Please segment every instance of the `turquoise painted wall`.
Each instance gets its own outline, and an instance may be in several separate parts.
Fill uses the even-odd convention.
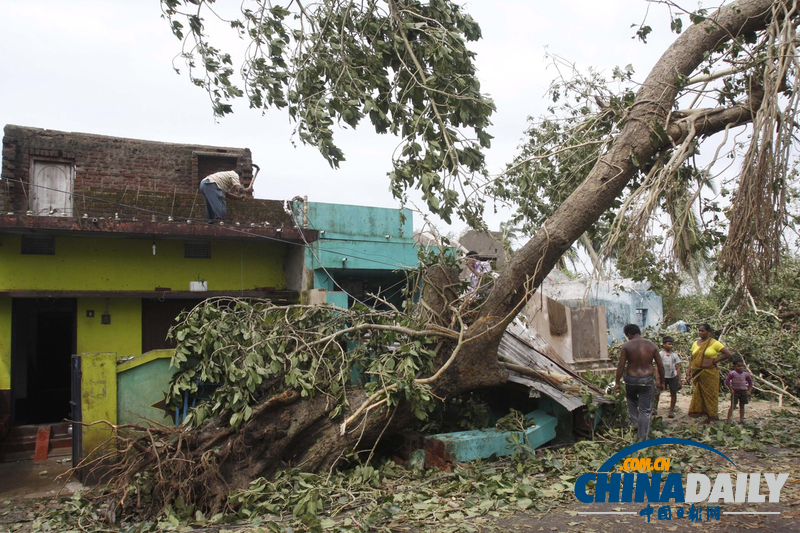
[[[307,264],[310,269],[337,269],[344,273],[348,271],[381,271],[414,268],[417,264],[417,248],[413,242],[413,213],[407,209],[394,209],[309,202],[308,207],[309,227],[320,231],[319,238],[307,251]],[[325,288],[324,281],[317,276],[315,288]]]
[[[327,269],[339,269],[343,271],[374,270],[389,271],[401,269],[415,268],[418,262],[417,248],[413,243],[381,242],[347,239],[331,239],[326,236],[311,244],[307,252],[309,266],[313,269],[325,267]]]
[[[343,292],[327,292],[326,295],[326,303],[330,304],[343,309],[348,309],[348,297],[347,293]]]
[[[167,425],[174,425],[174,413],[166,414],[162,406],[155,405],[163,401],[169,388],[169,382],[176,369],[170,367],[171,350],[158,350],[139,356],[128,362],[122,364],[118,369],[117,419],[120,424],[147,424],[148,420]]]
[[[418,263],[417,247],[413,244],[413,213],[407,209],[395,209],[310,202],[308,206],[307,218],[309,227],[319,231],[318,240],[306,248],[306,266],[313,274],[313,288],[329,291],[326,297],[326,302],[342,307],[348,307],[348,296],[334,280],[364,280],[371,291],[396,285],[403,278],[389,279],[395,271],[413,269]],[[295,209],[302,209],[303,203],[295,203]],[[297,212],[298,221],[305,215]]]
[[[308,219],[310,228],[326,232],[319,237],[329,238],[350,237],[359,236],[369,238],[377,237],[384,239],[386,234],[393,238],[398,238],[411,240],[413,236],[413,213],[408,209],[396,209],[313,202],[308,202]],[[298,214],[298,220],[302,220],[302,215]],[[295,207],[301,207],[302,203],[298,203]]]
[[[211,259],[188,259],[183,257],[184,240],[155,239],[157,254],[153,255],[153,240],[120,237],[110,238],[56,236],[56,254],[52,256],[34,255],[20,255],[21,235],[1,234],[0,239],[0,290],[62,290],[83,291],[96,290],[119,291],[151,291],[158,287],[168,287],[174,290],[189,291],[189,282],[198,279],[208,280],[208,290],[247,290],[256,287],[274,287],[281,290],[286,284],[284,265],[287,245],[267,242],[211,241]]]

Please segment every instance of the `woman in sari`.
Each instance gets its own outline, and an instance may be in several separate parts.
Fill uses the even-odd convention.
[[[732,357],[730,351],[721,343],[714,338],[710,325],[703,323],[698,328],[699,340],[693,342],[690,369],[686,378],[687,383],[694,381],[694,391],[688,413],[690,417],[706,416],[706,423],[711,423],[717,420],[720,376],[717,364]]]

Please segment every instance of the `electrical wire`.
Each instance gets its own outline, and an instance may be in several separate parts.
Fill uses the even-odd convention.
[[[86,194],[85,193],[73,192],[61,189],[39,185],[28,184],[29,187],[37,187],[43,189],[62,193],[118,207],[137,210],[148,214],[168,217],[173,215],[164,212],[140,207],[135,205],[125,204]],[[307,247],[309,244],[304,235],[302,236],[303,244],[258,234],[251,233],[241,227],[233,226],[225,226],[227,230],[251,237],[258,238],[289,245]],[[336,255],[349,257],[385,266],[395,267],[395,268],[408,270],[411,268],[395,263],[389,263],[376,260],[371,258],[324,248],[319,248],[320,251],[324,251]],[[11,181],[22,184],[28,183],[14,178],[3,178],[3,181]],[[297,222],[296,217],[292,214],[293,221],[298,228],[301,228]],[[26,213],[22,211],[10,211],[15,215]],[[120,221],[127,221],[132,219],[119,218]],[[389,258],[389,256],[381,256]]]
[[[308,249],[312,255],[320,265],[321,269],[336,287],[349,296],[363,305],[369,307],[366,303],[359,299],[354,295],[345,290],[336,280],[333,275],[328,269],[324,267],[322,262],[316,253],[313,246],[305,239],[305,235],[301,231],[301,238],[305,242],[307,251]],[[293,209],[289,210],[286,211],[290,214],[295,225],[299,227],[298,221],[295,213]],[[405,283],[406,279],[398,283]]]
[[[315,250],[345,257],[350,257],[379,265],[392,267],[398,270],[411,271],[413,268],[394,263],[389,263],[350,253],[346,253],[317,246],[316,250],[307,240],[302,230],[299,231],[302,244],[264,235],[255,234],[236,226],[226,226],[226,230],[245,235],[249,237],[258,238],[278,243],[305,247],[321,266],[321,268],[336,287],[353,299],[366,306],[367,304],[343,288],[334,278],[330,271],[323,266],[320,258]],[[36,184],[27,183],[22,180],[13,178],[3,178],[4,181],[13,182],[23,185],[27,184],[28,188],[33,187],[66,194],[86,200],[91,200],[117,207],[131,209],[155,216],[173,216],[164,212],[159,211],[113,201],[79,192],[70,191]],[[295,226],[301,228],[294,210],[286,210],[290,215]],[[406,283],[405,279],[385,289],[389,290],[402,283]],[[382,254],[382,257],[391,258]],[[12,211],[16,216],[17,212]],[[122,218],[118,220],[128,220]]]

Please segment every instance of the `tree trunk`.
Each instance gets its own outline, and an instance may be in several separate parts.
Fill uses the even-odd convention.
[[[643,164],[650,161],[667,143],[653,141],[657,124],[675,141],[687,135],[687,121],[668,121],[678,93],[678,80],[691,74],[704,59],[704,54],[715,49],[718,45],[743,33],[760,30],[769,22],[773,2],[769,0],[743,0],[724,7],[704,22],[690,27],[667,49],[647,77],[630,109],[630,116],[607,153],[598,161],[585,180],[544,224],[542,228],[513,258],[497,281],[480,317],[488,323],[484,327],[499,340],[503,330],[523,306],[529,296],[542,282],[568,248],[610,207],[639,168],[635,163]],[[744,124],[752,120],[753,109],[747,104],[719,110],[712,110],[694,125],[699,135],[710,135],[730,125]]]
[[[630,111],[630,117],[608,152],[597,163],[586,179],[546,222],[541,230],[518,252],[500,275],[474,323],[466,331],[458,355],[444,374],[430,385],[439,398],[448,398],[467,391],[503,383],[507,377],[497,362],[497,347],[506,328],[563,254],[612,204],[638,169],[634,161],[648,162],[667,144],[653,145],[651,134],[659,124],[674,141],[682,139],[688,130],[686,119],[668,121],[669,113],[674,106],[678,90],[675,83],[679,76],[689,76],[702,61],[705,53],[741,33],[763,29],[767,23],[772,4],[771,0],[745,0],[723,8],[706,22],[688,28],[662,56],[643,84]],[[244,449],[255,445],[263,457],[250,458],[247,466],[233,463],[225,476],[239,487],[253,477],[273,473],[279,459],[313,470],[331,467],[337,462],[343,449],[357,445],[368,446],[389,426],[385,433],[410,421],[410,414],[401,406],[389,421],[377,408],[362,422],[364,426],[340,436],[338,425],[327,418],[323,398],[309,401],[302,401],[274,415],[287,425],[286,435],[269,427],[277,422],[270,417],[248,425],[259,429],[258,438],[247,436]],[[753,119],[750,105],[740,105],[718,110],[711,110],[693,125],[699,135],[710,135],[731,125],[743,124]],[[437,306],[440,310],[454,294],[450,287],[453,278],[445,273],[437,273],[446,290],[437,290]],[[359,394],[351,397],[351,408],[356,409],[366,398]],[[441,360],[448,359],[446,349]]]
[[[662,56],[645,81],[630,109],[630,116],[607,153],[599,160],[586,179],[545,223],[542,228],[513,258],[501,274],[475,320],[464,333],[460,343],[442,346],[439,363],[449,362],[448,369],[430,383],[433,393],[441,398],[449,398],[463,392],[504,383],[507,377],[497,361],[497,347],[506,328],[564,253],[610,207],[639,168],[636,163],[648,162],[667,146],[667,141],[653,143],[653,133],[659,125],[673,141],[681,140],[689,132],[688,117],[670,117],[678,92],[676,81],[691,74],[702,61],[705,53],[742,33],[760,30],[769,22],[771,0],[744,0],[723,8],[705,22],[689,27]],[[330,405],[322,393],[310,399],[299,399],[295,393],[285,393],[254,408],[253,417],[239,433],[213,423],[186,433],[187,448],[193,457],[211,457],[219,472],[216,484],[205,487],[215,499],[206,503],[209,508],[217,508],[228,489],[245,488],[253,478],[271,475],[285,464],[295,465],[307,470],[318,471],[336,466],[346,449],[369,449],[380,437],[406,425],[413,419],[410,410],[403,404],[388,413],[383,406],[368,411],[342,432],[340,422],[329,419]],[[710,135],[731,125],[744,124],[752,119],[753,110],[746,104],[713,110],[694,118],[693,129],[699,135]],[[454,317],[443,310],[457,293],[452,290],[453,277],[444,271],[434,275],[442,286],[433,292],[431,318],[441,326],[452,327]],[[351,414],[368,401],[363,391],[354,390],[349,396]],[[450,362],[453,350],[459,350]]]
[[[687,259],[687,266],[698,296],[703,294],[703,288],[700,282],[699,273],[695,259],[690,254]]]
[[[595,249],[593,243],[586,233],[582,233],[580,240],[590,257],[593,267],[600,279],[606,279],[606,274],[603,267],[602,260]]]

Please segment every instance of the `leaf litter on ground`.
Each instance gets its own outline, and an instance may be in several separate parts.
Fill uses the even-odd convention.
[[[511,457],[453,465],[452,472],[444,473],[436,469],[419,471],[406,469],[388,461],[376,466],[365,465],[327,474],[311,474],[292,469],[284,470],[273,480],[255,479],[249,489],[231,495],[229,511],[209,518],[175,503],[157,520],[139,522],[129,517],[113,525],[104,519],[114,511],[97,506],[89,495],[78,493],[67,499],[56,499],[33,504],[14,502],[14,510],[0,516],[0,527],[14,533],[59,531],[143,533],[161,531],[217,533],[225,531],[251,533],[402,531],[434,530],[443,532],[492,531],[495,520],[520,513],[538,517],[575,502],[574,481],[583,473],[593,471],[614,453],[635,441],[631,430],[612,429],[598,435],[597,439],[537,450],[521,447]],[[722,423],[705,427],[692,422],[664,424],[656,419],[650,436],[684,438],[702,442],[723,451],[744,464],[754,461],[784,469],[786,459],[800,457],[800,419],[796,410],[774,411],[746,425]],[[727,467],[714,456],[695,448],[646,449],[645,456],[670,456],[672,472],[711,472]],[[785,501],[800,501],[800,484],[791,478],[785,489]]]

